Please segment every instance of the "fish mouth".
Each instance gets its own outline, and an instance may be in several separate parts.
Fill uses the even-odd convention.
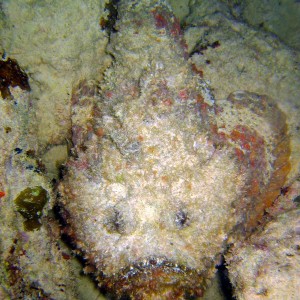
[[[197,270],[173,262],[164,257],[150,257],[120,270],[118,273],[108,277],[104,275],[99,275],[97,279],[102,289],[113,299],[194,299],[203,296],[203,293],[206,287],[206,282],[207,274],[204,274]]]
[[[109,299],[152,299],[156,299],[160,300],[167,299],[194,299],[202,296],[209,282],[210,277],[209,270],[204,271],[195,269],[173,261],[166,257],[156,256],[146,257],[135,262],[117,271],[111,275],[102,271],[101,265],[97,266],[93,255],[88,255],[79,246],[80,241],[76,237],[76,235],[68,223],[69,218],[69,214],[67,210],[61,206],[57,206],[56,211],[63,229],[61,233],[65,242],[72,247],[78,258],[82,258],[85,266],[84,272],[91,275],[91,277],[97,281],[101,291]]]

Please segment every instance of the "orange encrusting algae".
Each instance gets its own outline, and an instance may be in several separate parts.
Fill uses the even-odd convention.
[[[250,176],[245,194],[252,199],[251,200],[244,225],[244,227],[249,233],[255,229],[257,224],[261,222],[266,209],[271,206],[276,199],[280,194],[280,190],[284,187],[287,177],[291,169],[290,158],[291,151],[290,148],[290,139],[287,131],[286,118],[285,114],[277,107],[273,101],[264,96],[260,96],[252,93],[241,92],[236,95],[233,94],[229,96],[228,100],[234,104],[237,110],[247,108],[256,114],[262,120],[260,125],[262,130],[267,127],[271,128],[270,136],[263,136],[263,133],[258,133],[259,128],[251,129],[244,125],[237,125],[230,133],[229,140],[233,142],[237,145],[236,152],[239,162],[246,168],[250,169]],[[265,171],[269,169],[269,176]],[[267,143],[270,144],[267,149]]]

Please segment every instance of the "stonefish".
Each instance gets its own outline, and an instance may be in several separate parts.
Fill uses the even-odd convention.
[[[101,287],[115,298],[127,297],[131,299],[182,299],[201,296],[214,271],[214,267],[220,254],[231,245],[251,234],[261,219],[265,210],[279,194],[290,168],[289,159],[289,142],[284,114],[265,96],[241,91],[232,93],[227,100],[215,101],[206,84],[197,71],[197,67],[190,64],[178,21],[164,1],[124,1],[118,2],[118,18],[107,49],[114,59],[113,65],[106,71],[104,81],[98,86],[92,82],[82,80],[74,90],[72,97],[72,114],[73,154],[67,165],[67,172],[59,186],[59,203],[64,221],[64,233],[69,236],[86,263],[85,271],[93,274]]]

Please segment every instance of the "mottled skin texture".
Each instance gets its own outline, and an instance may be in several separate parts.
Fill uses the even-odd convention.
[[[211,277],[218,255],[223,252],[228,241],[233,242],[250,233],[263,214],[264,210],[276,198],[289,170],[289,149],[284,116],[267,98],[245,92],[233,93],[227,100],[216,104],[207,87],[188,63],[178,23],[164,3],[155,6],[151,1],[122,1],[119,5],[119,19],[108,49],[115,59],[113,66],[106,71],[105,81],[101,83],[99,92],[93,82],[81,82],[74,89],[72,99],[73,156],[67,165],[68,171],[59,188],[61,196],[59,201],[66,224],[65,230],[87,262],[86,271],[96,274],[100,285],[118,297],[126,295],[134,299],[182,299],[189,296],[201,296],[207,280]]]

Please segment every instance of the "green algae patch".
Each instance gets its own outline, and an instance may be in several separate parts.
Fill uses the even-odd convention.
[[[18,211],[25,219],[23,224],[26,231],[32,231],[41,227],[40,219],[42,215],[42,211],[45,205],[49,199],[49,194],[44,188],[40,186],[29,188],[24,189],[17,197],[14,201]]]

